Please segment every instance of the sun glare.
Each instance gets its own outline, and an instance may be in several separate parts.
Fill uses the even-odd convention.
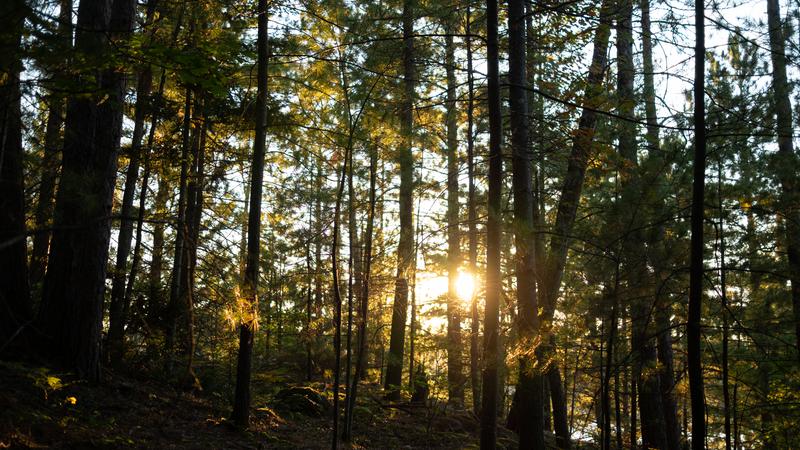
[[[472,300],[475,288],[475,280],[473,275],[467,272],[461,271],[463,272],[459,272],[456,282],[456,291],[458,296],[464,301],[468,301]]]

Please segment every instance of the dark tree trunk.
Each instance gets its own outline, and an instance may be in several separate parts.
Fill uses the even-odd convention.
[[[692,421],[692,449],[703,450],[705,446],[706,427],[705,418],[705,405],[701,353],[701,310],[703,291],[703,274],[704,270],[703,253],[704,248],[703,233],[705,173],[706,150],[704,68],[705,64],[704,2],[696,2],[695,9],[696,44],[695,49],[694,112],[694,149],[691,221],[690,281],[689,290],[689,299],[687,323],[687,345],[688,375],[690,388]]]
[[[175,351],[175,344],[177,336],[180,313],[184,272],[184,261],[186,248],[187,220],[187,188],[189,172],[189,152],[191,133],[192,95],[191,89],[186,89],[185,95],[180,166],[180,174],[178,190],[177,214],[175,220],[176,234],[171,277],[169,301],[167,308],[165,337],[166,371],[170,376],[174,375]]]
[[[123,113],[125,74],[111,69],[90,69],[82,74],[91,95],[73,97],[68,103],[65,126],[62,174],[56,199],[54,226],[48,268],[44,283],[42,303],[39,314],[40,328],[48,337],[47,352],[65,366],[75,369],[80,376],[95,380],[100,376],[100,343],[104,292],[110,235],[110,220]],[[107,37],[117,40],[125,40],[132,30],[135,3],[130,0],[87,0],[80,2],[75,46],[76,52],[85,54],[92,60],[104,60],[113,49]],[[104,103],[96,100],[106,96]]]
[[[459,193],[458,176],[459,170],[457,130],[458,131],[457,117],[455,63],[455,47],[453,41],[454,26],[452,20],[448,20],[445,41],[445,60],[447,83],[446,105],[447,157],[447,230],[448,250],[447,265],[448,269],[447,334],[448,400],[457,405],[464,405],[464,388],[462,364],[461,329],[461,315],[460,300],[457,293],[458,272],[461,261],[459,219]]]
[[[0,54],[4,55],[0,60],[0,124],[0,268],[0,343],[0,354],[10,348],[18,347],[22,341],[17,338],[32,318],[32,312],[28,273],[23,174],[23,161],[20,77],[22,66],[20,47],[25,18],[30,10],[23,0],[12,0],[0,4],[0,17],[3,17],[5,30],[0,37]]]
[[[553,227],[553,235],[550,241],[550,249],[546,261],[543,261],[538,296],[542,311],[540,315],[543,338],[548,333],[554,312],[566,261],[569,241],[576,215],[589,158],[593,152],[592,144],[597,120],[596,110],[601,103],[604,95],[602,84],[606,70],[607,53],[612,15],[610,0],[603,0],[600,11],[599,25],[595,33],[593,53],[583,100],[584,105],[578,125],[578,129],[574,136],[572,148],[557,208],[556,221]],[[544,356],[548,358],[556,353],[553,343],[547,348]],[[565,449],[569,444],[569,436],[563,435],[558,438]],[[557,424],[556,430],[563,430],[567,427],[563,424]],[[559,405],[558,410],[566,410],[566,405]]]
[[[358,329],[357,334],[358,344],[355,366],[355,371],[348,390],[346,414],[343,435],[343,439],[349,442],[352,436],[352,430],[353,412],[356,404],[358,383],[364,376],[366,370],[367,346],[367,319],[369,303],[371,265],[372,261],[372,250],[376,196],[377,149],[373,148],[370,153],[369,207],[365,238],[363,272],[358,319]]]
[[[473,129],[474,123],[474,81],[471,36],[471,10],[468,3],[466,14],[466,40],[468,91],[467,118],[468,199],[468,238],[469,266],[470,272],[473,276],[477,275],[477,246],[478,242],[477,229],[477,209],[475,188],[474,145]],[[478,343],[479,329],[478,297],[477,292],[473,292],[471,302],[470,356],[470,373],[473,401],[473,411],[477,416],[480,412],[481,402],[479,360],[480,356]]]
[[[651,236],[650,248],[654,249],[649,257],[651,265],[655,268],[656,281],[655,304],[655,322],[657,338],[657,352],[662,406],[668,450],[677,450],[681,449],[680,426],[677,415],[677,402],[675,396],[674,363],[670,319],[672,306],[662,292],[662,284],[668,275],[663,265],[665,245],[665,226],[659,225]],[[662,169],[664,165],[660,141],[655,99],[654,76],[649,0],[641,0],[643,80],[643,93],[647,126],[646,137],[649,152],[654,163],[650,165],[659,171],[652,176],[657,180],[662,180],[664,176]],[[663,211],[663,201],[658,201],[653,208],[655,214],[653,219]],[[662,183],[651,183],[658,186]]]
[[[29,273],[31,286],[38,292],[46,270],[47,259],[51,235],[49,228],[52,223],[53,215],[53,203],[60,163],[60,155],[62,143],[61,130],[64,120],[64,110],[65,98],[54,89],[48,95],[47,103],[49,108],[45,132],[44,153],[38,196],[34,217],[37,230],[33,236],[33,246]],[[60,0],[57,33],[59,37],[59,44],[65,51],[72,48],[72,0]],[[64,75],[61,70],[52,75],[57,80],[62,80]]]
[[[529,145],[528,127],[526,57],[526,26],[524,0],[508,0],[509,57],[509,93],[512,160],[512,176],[514,211],[514,240],[516,249],[517,319],[519,341],[522,351],[519,361],[518,402],[518,429],[521,449],[544,449],[543,384],[542,364],[536,361],[536,353],[531,352],[534,348],[539,326],[533,239],[533,209],[531,163],[532,157]]]
[[[497,435],[498,388],[499,346],[499,308],[502,292],[501,267],[502,189],[502,153],[501,149],[502,131],[502,123],[499,80],[498,7],[496,0],[486,0],[486,21],[488,104],[489,131],[488,184],[487,205],[488,209],[486,245],[485,309],[484,320],[482,395],[480,446],[484,450],[496,448]]]
[[[390,345],[386,373],[385,388],[388,398],[395,400],[399,399],[402,374],[406,321],[408,305],[408,281],[410,273],[414,270],[412,266],[414,249],[413,204],[413,167],[414,161],[412,147],[414,87],[414,40],[413,35],[414,9],[414,0],[404,0],[402,17],[403,39],[403,89],[401,109],[401,146],[398,157],[400,172],[399,218],[400,222],[400,237],[398,245],[398,260],[392,316]]]
[[[776,127],[778,146],[777,155],[779,162],[776,166],[782,191],[781,206],[785,219],[786,245],[789,267],[789,278],[791,282],[791,293],[798,355],[800,359],[800,190],[797,175],[800,165],[793,144],[793,122],[790,98],[791,90],[787,77],[785,40],[780,12],[780,2],[776,0],[767,0],[767,7],[771,61],[773,69],[773,80],[774,104],[776,112]]]
[[[257,320],[258,300],[258,282],[261,240],[261,213],[264,163],[266,148],[268,85],[268,0],[258,0],[257,63],[257,90],[254,145],[251,171],[250,194],[247,228],[247,252],[242,294],[247,303],[245,310],[246,317],[243,317],[240,324],[239,349],[237,360],[237,374],[232,418],[238,427],[245,428],[249,427],[250,385],[254,329]]]
[[[158,183],[158,187],[155,198],[154,211],[157,219],[153,229],[153,239],[149,269],[148,280],[149,299],[147,316],[151,322],[163,325],[163,315],[165,306],[162,279],[162,275],[164,260],[164,238],[165,228],[164,221],[166,217],[166,207],[170,189],[169,183],[167,177],[167,169],[166,165],[162,165]]]
[[[113,273],[111,295],[109,307],[109,327],[107,341],[107,351],[112,365],[120,365],[124,352],[123,340],[124,328],[127,318],[124,313],[127,308],[125,301],[126,279],[128,272],[128,257],[130,253],[134,228],[133,211],[134,196],[138,179],[140,162],[142,155],[142,142],[145,129],[146,107],[152,83],[152,72],[148,66],[140,72],[137,84],[137,95],[133,135],[120,212],[120,226],[117,249],[116,261]],[[139,195],[144,196],[144,189]]]

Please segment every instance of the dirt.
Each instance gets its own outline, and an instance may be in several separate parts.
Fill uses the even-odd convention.
[[[50,371],[45,368],[16,363],[0,362],[0,448],[100,449],[111,448],[211,449],[331,448],[331,414],[319,418],[284,410],[268,396],[254,395],[250,429],[246,431],[238,430],[225,418],[230,412],[230,404],[220,395],[184,392],[159,381],[106,372],[101,383],[93,384],[78,380],[69,374]],[[366,384],[354,413],[353,440],[341,448],[478,448],[478,421],[470,411],[449,409],[444,403],[432,403],[426,406],[413,406],[406,404],[388,405],[380,400],[379,386]],[[499,443],[509,447],[515,446],[513,435],[501,429]],[[323,395],[330,395],[324,384],[317,383]]]

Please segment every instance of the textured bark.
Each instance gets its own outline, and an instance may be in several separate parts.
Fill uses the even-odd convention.
[[[5,1],[0,7],[0,17],[4,18],[6,28],[0,38],[0,54],[5,55],[0,61],[0,268],[0,354],[11,348],[18,347],[22,340],[16,339],[31,319],[32,315],[28,273],[25,216],[23,173],[23,161],[20,77],[22,66],[20,47],[25,18],[29,11],[23,0]]]
[[[531,165],[532,156],[530,151],[528,129],[528,110],[526,64],[526,29],[524,0],[508,0],[509,57],[509,90],[512,166],[512,182],[514,209],[514,220],[513,224],[516,266],[517,319],[518,335],[520,345],[518,393],[518,430],[521,449],[544,449],[544,410],[542,365],[536,359],[537,350],[535,342],[539,330],[538,305],[535,277],[533,234],[534,228]]]
[[[485,305],[483,351],[482,398],[480,445],[481,449],[492,449],[496,448],[497,432],[498,388],[498,369],[500,365],[499,326],[499,306],[502,293],[501,265],[502,191],[502,153],[501,149],[502,127],[499,75],[498,22],[498,6],[496,0],[486,0],[487,44],[487,71],[489,134],[488,176],[486,248]]]
[[[94,380],[100,377],[100,343],[103,299],[110,234],[110,219],[122,122],[125,74],[112,68],[102,70],[94,68],[81,74],[90,95],[73,97],[68,103],[66,118],[61,180],[56,198],[54,226],[48,269],[44,281],[42,302],[39,314],[39,327],[48,336],[47,351],[54,360],[77,371],[80,376]],[[79,6],[75,50],[93,61],[106,59],[113,51],[108,36],[115,40],[125,40],[133,29],[134,1],[83,0]]]
[[[403,91],[400,109],[400,128],[401,142],[398,157],[400,176],[399,210],[400,236],[397,252],[397,268],[390,336],[390,345],[387,364],[385,386],[388,398],[395,400],[399,398],[402,373],[406,323],[408,304],[408,281],[410,272],[414,270],[412,266],[414,249],[413,204],[413,166],[414,162],[412,146],[414,88],[415,84],[413,23],[414,19],[414,0],[404,0],[402,17],[403,39],[402,59],[403,63]]]
[[[456,287],[459,267],[461,260],[459,220],[459,187],[458,182],[459,166],[457,133],[458,129],[457,118],[455,63],[455,47],[453,41],[454,25],[448,21],[445,42],[445,61],[447,80],[446,106],[447,158],[447,226],[448,254],[447,258],[448,276],[447,311],[447,334],[448,400],[454,404],[464,405],[464,390],[461,337],[461,309]]]
[[[258,300],[258,282],[261,242],[261,215],[264,163],[266,147],[268,85],[268,0],[258,0],[257,61],[257,88],[254,142],[250,186],[250,197],[247,227],[247,245],[246,262],[242,290],[245,311],[239,327],[239,350],[237,358],[237,373],[232,418],[239,427],[245,428],[249,427],[250,386],[254,328],[257,322]]]
[[[792,108],[790,100],[791,89],[787,77],[785,40],[780,13],[780,2],[776,0],[768,0],[767,5],[770,51],[773,73],[774,104],[776,113],[776,126],[778,149],[776,170],[781,187],[781,209],[785,219],[786,247],[791,285],[791,293],[798,357],[800,359],[800,188],[797,176],[800,165],[793,144],[793,129]]]
[[[33,236],[33,246],[29,273],[31,286],[35,289],[39,287],[46,271],[47,259],[51,234],[49,228],[52,224],[53,212],[53,203],[59,169],[62,140],[61,130],[64,120],[65,98],[54,89],[48,94],[47,103],[49,108],[45,132],[44,154],[36,208],[34,213],[36,232]],[[60,0],[57,33],[60,45],[65,50],[72,48],[72,0]],[[58,81],[64,76],[61,70],[52,75]],[[63,62],[68,63],[68,59]]]

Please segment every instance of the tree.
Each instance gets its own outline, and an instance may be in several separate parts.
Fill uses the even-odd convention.
[[[413,178],[414,168],[413,145],[413,119],[415,75],[414,60],[414,0],[403,0],[402,22],[403,38],[402,60],[403,66],[403,88],[400,107],[400,147],[398,153],[398,162],[400,174],[400,214],[400,239],[397,250],[397,268],[395,293],[392,311],[390,347],[388,357],[386,373],[385,388],[390,399],[399,399],[402,372],[406,322],[408,305],[408,280],[410,272],[415,270],[412,266],[414,249],[413,204]]]
[[[511,0],[508,5],[509,53],[509,93],[514,211],[514,227],[518,321],[518,334],[520,342],[520,358],[518,394],[520,448],[544,448],[544,427],[543,376],[536,355],[542,353],[535,339],[539,330],[538,303],[535,279],[533,206],[531,166],[532,162],[528,134],[528,103],[526,85],[526,32],[524,0]]]
[[[45,352],[55,361],[74,369],[83,377],[93,380],[100,378],[100,345],[103,297],[110,232],[110,215],[122,123],[122,105],[126,75],[115,68],[103,69],[98,63],[114,55],[106,31],[120,45],[129,35],[133,27],[134,1],[116,0],[112,3],[102,0],[84,0],[79,5],[75,49],[93,65],[79,74],[86,79],[87,96],[71,97],[67,106],[61,179],[56,197],[54,227],[47,271],[44,282],[42,302],[38,316],[39,327],[45,335]],[[96,100],[105,96],[107,101],[100,103]]]
[[[242,319],[239,328],[239,350],[237,360],[237,376],[232,418],[239,427],[246,429],[249,425],[250,386],[254,332],[257,325],[258,283],[261,243],[261,212],[265,154],[266,146],[268,85],[268,0],[259,0],[257,12],[258,31],[257,38],[257,88],[255,133],[251,171],[249,211],[247,226],[247,248],[246,261],[242,291]]]
[[[29,323],[32,313],[28,277],[23,173],[23,161],[24,157],[22,141],[20,74],[23,69],[20,48],[25,19],[28,14],[28,7],[23,0],[14,0],[0,5],[0,17],[5,17],[10,30],[0,36],[0,53],[7,56],[0,61],[0,128],[0,201],[0,263],[4,269],[0,275],[0,347],[0,355],[12,344],[18,344],[20,340],[14,341]]]
[[[800,359],[800,205],[800,190],[797,185],[797,171],[800,166],[793,144],[793,124],[791,103],[789,99],[790,89],[786,72],[786,50],[784,32],[780,14],[780,3],[776,0],[767,0],[767,10],[769,33],[770,54],[773,71],[774,106],[777,120],[776,131],[778,144],[777,165],[777,177],[782,188],[781,208],[786,222],[786,248],[791,286],[791,294],[798,354]]]
[[[483,352],[482,399],[480,445],[482,449],[493,449],[496,445],[496,429],[498,401],[499,335],[499,306],[502,288],[500,260],[501,241],[502,154],[501,149],[502,125],[499,78],[498,19],[498,8],[496,0],[486,0],[486,11],[487,75],[489,132],[488,177],[486,248],[485,302]]]
[[[452,19],[446,19],[445,35],[445,60],[447,84],[446,102],[447,190],[447,232],[448,249],[447,258],[448,282],[447,303],[448,331],[448,399],[455,404],[463,404],[464,398],[462,367],[461,315],[457,291],[458,273],[461,260],[459,218],[459,191],[458,180],[459,166],[457,134],[458,130],[457,117],[455,63],[453,36],[455,29]]]
[[[706,141],[705,116],[705,68],[704,3],[697,1],[695,10],[696,22],[694,97],[694,153],[691,218],[691,246],[689,300],[687,331],[688,369],[691,399],[692,425],[692,448],[696,450],[704,449],[706,433],[704,388],[701,361],[701,308],[702,304],[704,263],[703,256],[704,243],[703,238]]]

